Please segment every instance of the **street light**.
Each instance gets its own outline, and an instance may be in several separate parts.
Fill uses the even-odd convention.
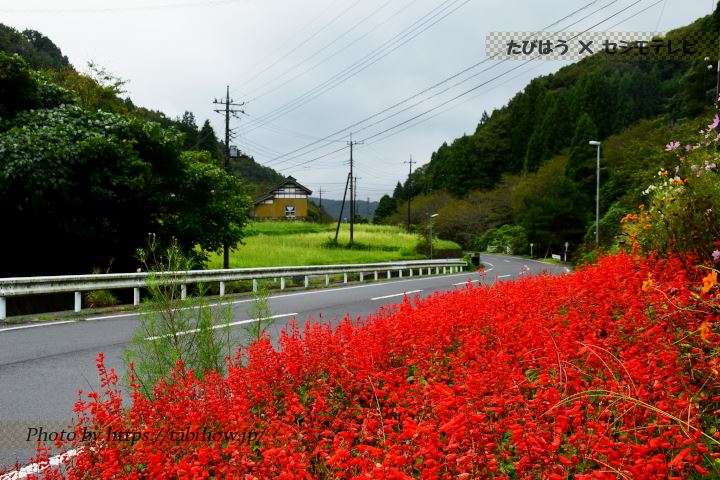
[[[600,151],[601,141],[590,140],[588,145],[596,146],[597,148],[596,178],[596,210],[595,233],[595,238],[596,246],[599,246],[599,209],[600,187]]]
[[[432,227],[433,225],[432,220],[433,218],[438,216],[438,214],[436,213],[429,216],[430,220],[429,221],[429,239],[430,255],[430,259],[434,258],[433,257],[433,240]]]

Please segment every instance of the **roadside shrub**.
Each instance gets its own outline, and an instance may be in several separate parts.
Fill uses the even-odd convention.
[[[134,333],[131,345],[125,351],[125,360],[131,383],[136,387],[138,392],[151,398],[155,393],[152,388],[160,381],[173,382],[174,374],[187,371],[199,378],[214,372],[223,372],[227,358],[231,356],[234,346],[231,340],[229,323],[233,315],[230,303],[211,304],[206,296],[207,288],[201,284],[196,285],[192,296],[183,290],[192,260],[183,254],[179,246],[174,242],[166,249],[160,250],[153,235],[147,248],[138,252],[138,257],[150,273],[146,285],[148,294],[142,306],[138,329]]]
[[[712,243],[720,238],[720,182],[718,149],[720,145],[720,116],[716,115],[708,127],[700,132],[700,137],[681,145],[681,141],[672,141],[666,145],[665,150],[677,158],[677,165],[672,170],[659,169],[656,181],[644,191],[648,201],[639,207],[638,212],[627,214],[621,221],[623,225],[623,244],[636,251],[648,252],[657,251],[691,252],[701,258],[708,258],[717,247]]]
[[[500,227],[491,229],[487,231],[473,242],[473,249],[481,251],[487,251],[488,246],[497,246],[510,249],[511,253],[518,254],[526,254],[529,250],[529,244],[526,231],[523,227],[518,225],[507,224]]]
[[[109,290],[97,290],[89,292],[85,295],[85,301],[86,305],[90,308],[100,308],[114,306],[120,303],[119,299]]]

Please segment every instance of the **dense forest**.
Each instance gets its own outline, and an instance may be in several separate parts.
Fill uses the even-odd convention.
[[[253,194],[282,179],[276,171],[260,166],[245,154],[231,160],[228,174],[224,168],[223,147],[207,119],[199,128],[191,111],[176,119],[135,105],[129,98],[123,98],[125,82],[97,65],[88,64],[89,74],[79,73],[51,40],[32,29],[21,32],[0,24],[0,209],[3,213],[4,226],[0,244],[3,255],[0,277],[132,270],[138,267],[136,249],[146,247],[149,234],[154,234],[160,245],[175,241],[200,263],[207,252],[240,242]]]
[[[431,159],[381,200],[375,215],[377,223],[405,223],[408,198],[413,212],[410,223],[422,228],[430,213],[439,213],[434,222],[439,235],[459,242],[467,248],[483,248],[488,242],[513,243],[517,253],[527,253],[530,241],[537,245],[534,253],[544,255],[558,250],[568,241],[574,251],[585,242],[588,248],[594,239],[596,148],[587,144],[589,140],[602,140],[601,181],[601,242],[610,243],[619,228],[619,218],[642,202],[642,191],[659,168],[671,161],[659,145],[665,145],[671,137],[698,130],[714,103],[716,80],[715,60],[697,58],[693,60],[639,59],[620,61],[598,53],[592,57],[565,67],[554,74],[535,78],[505,106],[488,114],[483,112],[474,133],[443,144],[432,154]],[[701,19],[688,26],[668,33],[666,39],[680,41],[698,32],[720,32],[720,10]],[[497,229],[506,226],[499,235]]]

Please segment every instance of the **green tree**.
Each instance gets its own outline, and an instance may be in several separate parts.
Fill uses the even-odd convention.
[[[198,134],[198,138],[195,146],[193,149],[208,151],[218,165],[224,165],[224,157],[222,148],[217,138],[214,130],[209,121],[206,119]]]
[[[373,223],[378,224],[385,223],[386,219],[391,215],[397,211],[397,202],[394,198],[387,195],[383,195],[380,200],[374,214]]]
[[[34,30],[25,30],[21,33],[11,27],[0,24],[0,51],[12,55],[16,54],[21,56],[35,69],[72,69],[67,57],[63,55],[61,51],[49,38]]]
[[[179,127],[185,136],[183,145],[185,150],[192,150],[196,148],[198,142],[199,134],[198,127],[193,113],[189,111],[185,111],[179,122]]]
[[[7,221],[15,230],[15,234],[1,236],[2,250],[13,253],[2,266],[4,276],[59,273],[84,273],[99,265],[108,265],[113,258],[116,270],[135,269],[134,250],[143,245],[148,232],[157,232],[164,243],[176,236],[187,251],[192,251],[198,244],[202,249],[215,250],[224,242],[234,244],[240,240],[247,206],[238,182],[218,168],[193,158],[180,157],[181,139],[178,133],[144,121],[102,111],[88,112],[76,106],[67,105],[56,108],[21,112],[13,121],[16,126],[0,134],[0,205]]]
[[[41,108],[52,108],[65,103],[70,104],[76,102],[76,98],[68,91],[52,83],[47,76],[41,73],[32,71],[23,57],[6,55],[0,51],[0,120],[13,118],[19,111]],[[0,124],[0,130],[9,127],[10,123]]]
[[[596,169],[596,147],[589,146],[589,141],[598,139],[598,130],[590,114],[584,113],[578,119],[575,126],[574,133],[571,143],[569,156],[566,168],[566,176],[571,180],[578,184],[580,189],[586,191],[592,191],[595,185]]]
[[[124,86],[127,82],[112,74],[99,65],[88,62],[88,74],[82,74],[70,69],[65,69],[52,72],[53,81],[59,85],[77,94],[79,101],[79,105],[88,110],[94,110],[98,109],[116,113],[128,113],[128,104],[119,96],[125,92]]]

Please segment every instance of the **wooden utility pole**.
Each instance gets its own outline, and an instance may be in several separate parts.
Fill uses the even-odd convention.
[[[230,173],[230,138],[231,134],[230,125],[230,116],[239,113],[244,113],[243,109],[234,109],[230,107],[240,107],[244,106],[244,102],[240,104],[233,103],[233,102],[229,95],[229,84],[226,90],[226,98],[218,100],[214,99],[213,103],[219,105],[223,105],[224,108],[213,110],[216,112],[225,114],[225,131],[224,154],[224,168],[227,173]],[[223,269],[229,269],[229,245],[225,244],[223,246]]]
[[[349,174],[350,188],[350,238],[349,245],[352,245],[354,240],[354,223],[355,209],[353,181],[353,168],[354,164],[353,155],[353,146],[357,144],[361,144],[365,142],[357,142],[352,140],[352,133],[348,144],[350,148],[350,172]]]
[[[412,167],[413,163],[412,156],[410,156],[410,160],[402,163],[409,163],[409,172],[406,192],[407,196],[408,207],[407,216],[407,227],[408,233],[410,230],[411,205],[411,197],[410,193],[411,187],[411,183]]]
[[[341,204],[341,208],[339,214],[338,222],[336,230],[335,239],[335,243],[337,243],[338,235],[344,209],[346,196],[347,195],[348,187],[350,180],[350,175],[348,175],[344,192],[343,199]]]
[[[357,195],[357,186],[359,177],[355,176],[354,179],[354,190],[353,188],[354,196],[354,201],[353,201],[356,217],[360,208],[358,204]]]

